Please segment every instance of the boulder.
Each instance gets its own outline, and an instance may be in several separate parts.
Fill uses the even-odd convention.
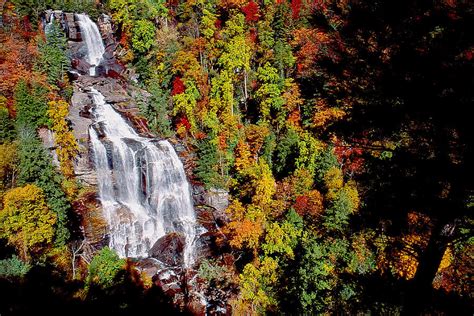
[[[72,68],[73,68],[84,74],[88,74],[91,66],[88,62],[83,59],[74,58],[71,60],[71,64]]]
[[[153,278],[160,270],[164,268],[163,264],[153,258],[146,258],[139,260],[136,265],[137,268],[151,278]]]
[[[206,204],[220,211],[223,211],[228,207],[229,203],[229,195],[227,191],[221,189],[211,188],[206,192],[205,197]]]
[[[149,251],[149,256],[154,258],[167,264],[171,266],[175,266],[183,264],[183,252],[185,244],[185,238],[182,234],[175,232],[166,235],[157,240],[153,246]]]

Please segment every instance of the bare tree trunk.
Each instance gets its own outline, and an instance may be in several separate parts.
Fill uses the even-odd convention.
[[[248,75],[246,70],[244,70],[244,92],[245,100],[245,104],[247,104],[248,95],[247,86]]]
[[[86,240],[82,240],[81,244],[79,246],[77,242],[74,242],[71,247],[72,253],[72,263],[73,279],[75,279],[76,275],[76,268],[75,264],[76,258],[79,253],[82,249],[84,245],[85,241]]]

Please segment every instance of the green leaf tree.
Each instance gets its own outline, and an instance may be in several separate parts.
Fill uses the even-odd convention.
[[[125,259],[120,259],[118,255],[114,251],[107,247],[104,247],[100,252],[95,255],[90,264],[88,270],[88,275],[86,281],[87,286],[95,285],[105,289],[109,288],[116,284],[117,280],[117,276],[119,275],[120,271],[124,270],[125,264],[126,263]]]

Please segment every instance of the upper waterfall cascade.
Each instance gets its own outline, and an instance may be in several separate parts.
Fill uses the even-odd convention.
[[[96,68],[99,64],[103,57],[105,50],[101,35],[96,24],[85,14],[75,14],[76,18],[78,22],[81,32],[84,43],[85,42],[87,50],[86,60],[91,66],[89,72],[91,76],[96,76]]]
[[[198,231],[191,193],[191,187],[187,180],[182,162],[169,142],[140,136],[114,108],[106,102],[104,96],[91,85],[88,90],[93,102],[91,111],[93,123],[89,128],[89,133],[95,168],[97,174],[99,197],[108,226],[109,246],[117,252],[120,257],[133,257],[140,258],[147,257],[151,248],[159,238],[169,233],[176,232],[184,237],[183,263],[185,267],[190,267],[194,261],[194,250]],[[103,45],[97,26],[86,15],[78,14],[76,19],[81,22],[82,37],[88,49],[87,58],[91,65],[98,65],[103,53]],[[95,67],[91,67],[91,75],[95,75]]]

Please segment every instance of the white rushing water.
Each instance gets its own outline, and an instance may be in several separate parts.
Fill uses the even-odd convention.
[[[97,26],[87,15],[83,14],[76,14],[76,19],[79,25],[81,32],[82,38],[86,45],[87,51],[86,61],[91,65],[89,72],[91,76],[96,76],[96,66],[98,66],[103,57],[105,50],[103,43],[102,38]]]
[[[159,238],[170,232],[179,232],[185,236],[184,261],[185,266],[191,266],[194,260],[193,252],[196,235],[196,221],[192,202],[190,185],[187,181],[182,162],[168,141],[159,141],[139,136],[113,108],[104,101],[104,96],[92,87],[91,92],[94,103],[92,111],[95,126],[90,126],[90,135],[98,178],[100,200],[110,228],[110,246],[122,257],[146,257],[149,250]],[[104,134],[99,139],[98,131]]]
[[[50,21],[46,23],[45,28],[45,34],[48,35],[50,33],[54,23],[55,17],[54,18],[54,13],[55,12],[51,13],[50,17]]]
[[[90,92],[94,104],[91,110],[94,122],[89,129],[90,136],[98,182],[99,196],[109,228],[109,246],[117,252],[120,257],[147,257],[149,251],[159,238],[175,231],[184,237],[185,244],[183,254],[184,266],[189,267],[194,263],[194,253],[196,234],[196,220],[192,201],[190,185],[187,181],[183,165],[170,143],[166,141],[160,141],[140,136],[110,104],[106,103],[103,95],[91,85]],[[96,75],[95,67],[101,62],[104,51],[104,46],[96,24],[86,14],[75,14],[80,27],[83,41],[87,49],[86,60],[91,64],[90,75]]]

